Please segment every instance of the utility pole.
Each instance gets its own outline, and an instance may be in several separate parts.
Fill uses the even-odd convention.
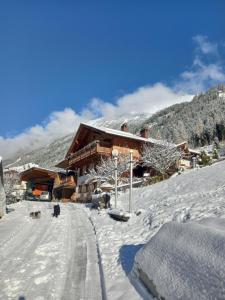
[[[117,196],[118,198],[117,189],[117,179],[118,163],[118,151],[119,150],[115,149],[112,151],[112,155],[114,159],[115,165],[115,208],[117,208]]]
[[[132,213],[132,195],[133,179],[133,152],[134,151],[130,150],[130,185],[129,200],[129,213]]]

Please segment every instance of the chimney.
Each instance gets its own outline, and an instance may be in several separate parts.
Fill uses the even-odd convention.
[[[121,129],[121,131],[128,132],[128,125],[126,120],[123,124],[122,122]]]
[[[146,125],[140,130],[140,133],[141,137],[148,139],[149,137],[149,127],[150,126]]]

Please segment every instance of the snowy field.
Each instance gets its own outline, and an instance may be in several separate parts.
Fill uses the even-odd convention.
[[[18,299],[23,296],[26,299],[38,300],[55,299],[94,299],[98,300],[101,299],[101,290],[96,242],[93,228],[84,211],[72,205],[61,205],[61,215],[57,218],[52,218],[52,204],[46,203],[24,202],[26,201],[10,206],[16,210],[11,212],[0,221],[0,299]],[[40,219],[33,219],[29,217],[30,212],[36,210],[40,210],[42,214]]]
[[[191,220],[200,220],[207,217],[225,217],[225,161],[197,170],[192,170],[160,183],[144,188],[134,189],[133,206],[135,211],[139,211],[142,213],[137,217],[134,213],[130,220],[126,223],[117,222],[109,218],[104,210],[99,213],[95,211],[89,212],[95,225],[99,242],[106,281],[106,288],[110,299],[151,299],[137,282],[134,277],[130,275],[133,265],[135,255],[150,238],[156,234],[164,223],[171,221],[185,222]],[[129,194],[127,193],[120,196],[119,202],[119,206],[127,211],[128,208],[128,200]]]

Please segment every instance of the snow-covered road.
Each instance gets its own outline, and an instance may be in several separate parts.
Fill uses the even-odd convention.
[[[71,204],[65,205],[61,204],[61,215],[57,218],[52,218],[52,205],[48,203],[23,202],[14,206],[15,210],[2,219],[0,223],[0,299],[16,299],[20,298],[42,300],[47,299],[102,299],[102,295],[95,235],[91,224],[85,212],[77,206]],[[29,217],[29,213],[35,210],[41,210],[41,219],[33,219]]]

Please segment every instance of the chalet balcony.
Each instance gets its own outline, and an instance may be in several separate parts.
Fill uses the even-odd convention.
[[[81,149],[70,155],[69,160],[69,166],[70,166],[80,161],[89,157],[97,154],[99,155],[110,156],[112,152],[112,150],[111,146],[107,145],[102,145],[99,140],[95,140]]]
[[[62,178],[55,180],[54,188],[56,188],[60,186],[75,186],[75,181],[73,176],[68,176],[64,178]]]

